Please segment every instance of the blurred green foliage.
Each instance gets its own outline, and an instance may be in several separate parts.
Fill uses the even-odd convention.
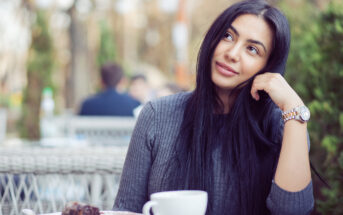
[[[40,119],[40,108],[43,89],[48,86],[52,87],[52,80],[51,78],[54,66],[54,61],[53,42],[49,31],[46,13],[42,11],[38,11],[35,13],[36,17],[35,22],[32,27],[32,39],[27,66],[27,79],[28,81],[27,86],[24,90],[23,97],[22,118],[19,122],[21,137],[32,140],[38,140],[40,137],[40,127],[39,123]]]
[[[331,1],[328,6],[324,11],[319,11],[311,1],[293,1],[297,8],[301,8],[301,10],[296,10],[288,4],[279,5],[289,18],[292,35],[291,44],[291,49],[287,69],[286,78],[303,99],[308,106],[311,112],[311,119],[308,126],[311,142],[311,160],[315,166],[331,187],[331,189],[326,187],[314,176],[316,207],[316,212],[323,214],[343,214],[343,1]]]
[[[5,108],[9,107],[9,99],[7,95],[0,93],[0,107],[7,107]]]
[[[100,43],[98,52],[97,57],[97,65],[99,68],[103,65],[108,62],[115,62],[116,60],[116,46],[114,38],[114,35],[104,20],[103,20],[101,21],[100,22]]]

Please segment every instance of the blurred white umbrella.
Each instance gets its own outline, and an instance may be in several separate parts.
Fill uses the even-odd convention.
[[[163,11],[167,13],[173,13],[177,11],[179,3],[179,0],[158,0],[158,4],[160,9]]]
[[[136,0],[118,0],[115,5],[115,9],[118,13],[123,14],[127,14],[136,9],[137,5],[138,5],[138,1]]]
[[[52,7],[57,7],[59,9],[63,10],[67,10],[73,5],[74,1],[75,0],[35,0],[35,3],[39,8],[44,9],[48,9]]]

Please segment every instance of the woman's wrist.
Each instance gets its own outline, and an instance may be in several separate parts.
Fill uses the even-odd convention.
[[[283,112],[288,111],[296,107],[303,106],[304,104],[304,102],[299,98],[297,99],[293,99],[293,100],[288,102],[282,107],[281,108],[281,109]]]

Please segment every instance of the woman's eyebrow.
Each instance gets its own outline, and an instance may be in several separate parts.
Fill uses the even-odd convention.
[[[237,30],[232,26],[230,26],[229,29],[231,29],[238,37],[239,35],[239,34]]]
[[[265,52],[267,52],[267,50],[263,43],[259,41],[250,39],[247,41],[249,42],[260,45],[262,46]],[[229,29],[231,29],[238,37],[239,35],[239,34],[237,30],[232,26],[230,26]]]
[[[266,53],[267,53],[267,50],[263,43],[259,41],[250,39],[246,41],[248,41],[248,42],[256,44],[261,45]]]

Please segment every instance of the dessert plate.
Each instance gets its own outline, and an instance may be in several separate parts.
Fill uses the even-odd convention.
[[[138,213],[137,213],[122,211],[100,211],[100,214],[103,215],[142,215]],[[61,215],[61,212],[54,212],[56,213],[52,213],[38,214],[41,215]]]

